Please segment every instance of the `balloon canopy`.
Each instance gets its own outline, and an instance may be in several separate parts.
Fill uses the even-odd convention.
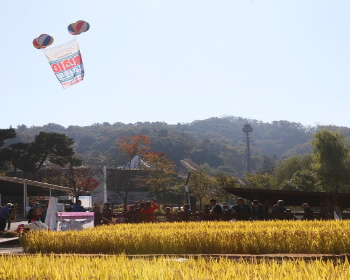
[[[73,35],[77,35],[79,34],[75,31],[74,26],[74,24],[70,24],[68,27],[68,32]]]
[[[83,20],[78,20],[77,22],[69,24],[68,28],[68,32],[73,35],[78,35],[89,30],[90,26],[89,23]]]
[[[54,39],[53,37],[47,34],[41,34],[41,35],[33,40],[33,46],[38,49],[42,49],[45,48],[53,43]]]

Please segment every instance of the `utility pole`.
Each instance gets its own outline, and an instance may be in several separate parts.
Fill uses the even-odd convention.
[[[247,171],[249,174],[251,170],[250,165],[250,144],[249,133],[254,131],[250,124],[245,124],[243,128],[242,127],[242,132],[244,132],[246,136],[246,148],[247,166]]]

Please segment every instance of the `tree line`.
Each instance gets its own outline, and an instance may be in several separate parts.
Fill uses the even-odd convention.
[[[239,176],[233,175],[211,165],[207,162],[202,163],[191,158],[181,159],[179,167],[163,150],[155,150],[161,147],[158,140],[153,145],[152,137],[142,134],[114,138],[114,143],[108,154],[91,154],[89,160],[84,160],[92,164],[83,165],[83,160],[75,150],[75,141],[64,133],[48,132],[40,132],[35,136],[33,141],[6,143],[16,138],[16,131],[12,129],[0,130],[0,172],[11,174],[21,171],[28,178],[59,184],[71,187],[77,196],[81,195],[85,190],[89,189],[90,179],[97,174],[101,175],[101,167],[106,166],[123,170],[113,185],[115,189],[126,204],[129,192],[132,185],[144,186],[154,193],[158,200],[174,200],[183,194],[184,177],[191,171],[191,178],[189,182],[191,193],[197,200],[200,207],[212,197],[225,201],[230,200],[230,195],[225,191],[225,187],[235,187],[311,191],[340,192],[349,192],[350,180],[350,151],[349,140],[341,132],[324,129],[314,132],[310,145],[313,151],[300,155],[293,155],[272,163],[268,169]],[[139,155],[144,164],[137,167],[145,172],[139,173],[131,172],[131,160]],[[163,131],[160,137],[168,134]],[[210,141],[202,145],[211,145]],[[269,163],[269,158],[264,159]]]
[[[313,133],[321,127],[306,127],[298,123],[283,121],[278,121],[270,123],[265,123],[255,120],[231,117],[212,118],[185,124],[170,125],[162,122],[148,122],[129,124],[117,123],[111,124],[106,122],[83,127],[77,126],[70,126],[66,128],[57,124],[50,123],[41,127],[27,127],[23,125],[17,126],[15,139],[7,140],[7,144],[18,142],[29,142],[34,140],[35,136],[41,132],[52,132],[65,134],[74,140],[74,149],[76,153],[83,161],[84,165],[92,165],[100,158],[110,158],[115,159],[121,153],[115,145],[116,139],[121,139],[128,135],[132,136],[139,135],[147,135],[152,142],[151,151],[162,151],[180,168],[180,160],[190,158],[195,162],[202,164],[208,163],[213,168],[231,175],[243,176],[247,170],[246,153],[242,127],[248,122],[254,129],[250,136],[251,158],[251,172],[261,172],[271,169],[278,160],[296,154],[311,153],[311,141]]]

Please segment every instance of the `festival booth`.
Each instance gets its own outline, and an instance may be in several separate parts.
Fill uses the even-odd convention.
[[[57,198],[51,196],[49,203],[45,221],[45,224],[49,227],[51,231],[55,231],[80,230],[92,227],[94,226],[94,212],[57,212]]]
[[[57,212],[56,215],[56,224],[57,222],[56,229],[59,231],[76,230],[80,230],[92,227],[94,226],[94,212]]]

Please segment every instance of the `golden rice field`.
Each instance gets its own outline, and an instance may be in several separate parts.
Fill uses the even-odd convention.
[[[118,279],[123,280],[140,279],[144,280],[173,279],[208,280],[212,279],[231,280],[250,279],[248,280],[263,279],[276,280],[280,279],[287,280],[297,280],[350,279],[350,267],[348,261],[336,262],[316,260],[307,262],[303,260],[293,261],[289,260],[277,262],[277,261],[256,260],[249,262],[242,260],[235,261],[226,258],[214,259],[194,258],[184,259],[174,259],[166,257],[152,258],[137,258],[129,259],[122,255],[90,257],[43,255],[39,254],[31,256],[19,256],[9,255],[0,257],[0,279],[24,279],[31,280],[67,279],[71,280],[92,279],[107,280]]]
[[[52,253],[115,254],[265,254],[288,253],[319,254],[335,254],[350,253],[350,221],[267,221],[245,222],[218,222],[212,221],[210,222],[124,224],[102,226],[81,231],[49,232],[36,232],[28,234],[22,240],[24,251],[30,253]]]

